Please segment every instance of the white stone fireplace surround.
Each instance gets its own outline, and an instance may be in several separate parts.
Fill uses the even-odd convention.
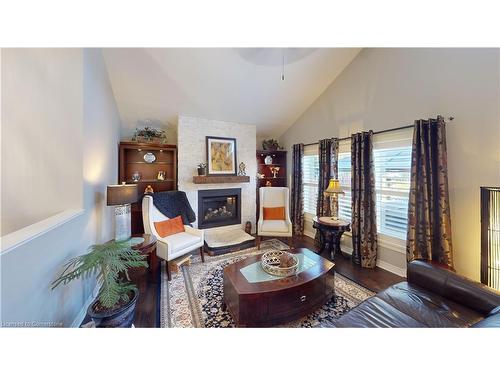
[[[246,221],[250,221],[255,232],[256,192],[256,177],[257,169],[255,152],[256,148],[256,126],[252,125],[215,120],[211,120],[184,115],[179,115],[178,124],[178,189],[186,192],[189,201],[195,213],[198,213],[198,190],[241,188],[241,224],[205,229],[207,233],[235,228],[244,228]],[[206,162],[206,136],[235,138],[237,145],[237,164],[243,162],[246,166],[246,175],[250,177],[250,183],[198,184],[193,184],[193,176],[197,174],[197,164]],[[193,225],[197,228],[197,220]]]

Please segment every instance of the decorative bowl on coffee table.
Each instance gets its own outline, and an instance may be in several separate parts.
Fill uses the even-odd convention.
[[[284,277],[288,277],[296,274],[298,270],[299,266],[299,261],[296,255],[285,251],[277,250],[273,250],[267,252],[262,255],[261,260],[261,264],[264,271],[272,275]],[[287,264],[283,264],[285,260]]]

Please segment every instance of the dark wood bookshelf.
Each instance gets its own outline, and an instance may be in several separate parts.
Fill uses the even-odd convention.
[[[256,188],[256,219],[259,220],[259,191],[260,187],[272,186],[275,187],[287,187],[287,152],[283,150],[256,150],[257,170],[258,174],[263,174],[265,178],[257,178]],[[279,167],[280,169],[276,177],[274,177],[269,167]],[[265,163],[265,158],[270,155],[272,159],[272,163],[268,164]]]
[[[119,170],[118,183],[125,182],[128,184],[137,184],[140,198],[138,202],[132,205],[132,233],[140,234],[144,233],[142,217],[142,197],[147,186],[149,185],[153,188],[154,192],[164,191],[177,190],[177,145],[152,143],[126,142],[121,142],[119,146]],[[144,161],[144,155],[149,152],[153,153],[157,159],[151,163]],[[140,180],[136,182],[132,180],[132,174],[137,171],[140,175]],[[165,180],[159,180],[157,178],[159,170],[165,172]]]

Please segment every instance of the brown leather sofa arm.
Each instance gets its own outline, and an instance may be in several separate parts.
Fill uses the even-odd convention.
[[[407,278],[408,282],[428,290],[450,300],[466,306],[485,315],[487,315],[494,309],[500,306],[500,293],[480,283],[471,280],[440,267],[424,261],[416,260],[409,263],[407,267]]]

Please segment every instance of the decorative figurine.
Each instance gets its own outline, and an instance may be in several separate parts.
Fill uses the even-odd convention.
[[[140,173],[137,171],[135,171],[133,172],[131,177],[133,182],[137,182],[140,181],[141,177]]]
[[[242,161],[239,165],[238,177],[239,176],[246,176],[246,167],[244,163]]]
[[[146,190],[145,188],[144,194],[153,193],[154,193],[154,191],[151,185],[147,185]]]
[[[274,166],[270,167],[270,168],[272,175],[273,173],[273,178],[277,178],[277,174],[279,173],[280,167],[278,166]]]
[[[266,187],[271,187],[272,185],[271,181],[267,180],[266,183]]]
[[[248,220],[245,224],[245,231],[247,234],[251,234],[252,226],[251,222],[249,221]]]
[[[163,171],[158,171],[157,179],[161,181],[164,181],[165,179],[165,172]]]

